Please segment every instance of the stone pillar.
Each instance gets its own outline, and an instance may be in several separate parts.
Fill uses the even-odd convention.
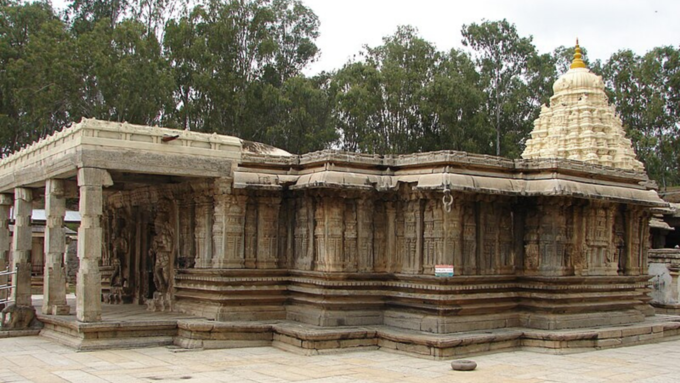
[[[397,231],[396,227],[397,221],[397,210],[394,202],[386,202],[386,272],[394,272],[398,269],[396,257],[397,255]]]
[[[374,203],[371,199],[361,198],[357,201],[357,225],[358,247],[358,272],[374,272],[374,254],[373,250],[374,236],[374,227],[373,223],[374,217]]]
[[[13,203],[13,199],[11,195],[5,194],[0,194],[0,272],[2,272],[9,268],[9,252],[11,244],[10,242],[9,217],[10,209]],[[8,294],[8,290],[0,290],[0,301],[6,300]],[[0,276],[0,285],[6,285],[9,280],[8,276]]]
[[[257,262],[256,267],[259,269],[272,269],[278,267],[278,234],[279,212],[281,202],[281,198],[277,197],[260,197],[257,202],[258,206],[257,235]]]
[[[212,230],[215,235],[219,234],[220,238],[215,238],[215,252],[213,258],[213,268],[226,268],[235,269],[244,268],[245,264],[244,253],[245,243],[244,239],[245,229],[245,220],[247,196],[222,195],[216,200],[215,213],[215,225],[221,224],[220,230]]]
[[[64,186],[62,180],[51,179],[46,182],[45,199],[45,207],[46,223],[44,239],[45,268],[44,273],[44,296],[42,310],[43,314],[54,315],[64,315],[69,313],[69,306],[67,305],[65,288],[66,284],[64,262],[65,240],[64,227],[65,205]]]
[[[195,268],[212,268],[213,249],[212,232],[211,228],[213,223],[213,205],[212,198],[204,195],[201,195],[196,197],[195,214],[195,222],[196,226],[194,231],[196,254],[196,259]]]
[[[77,285],[76,289],[77,301],[76,312],[78,321],[85,322],[95,322],[101,320],[101,276],[99,265],[102,253],[102,230],[100,224],[103,208],[103,194],[102,187],[113,185],[109,173],[102,169],[88,168],[80,168],[78,172],[78,183],[80,195],[80,202],[79,209],[81,217],[81,222],[78,232],[78,257],[80,262],[77,277]]]
[[[15,224],[12,244],[13,258],[13,262],[17,272],[13,277],[13,286],[12,293],[15,306],[20,307],[32,307],[31,294],[31,264],[30,266],[32,243],[31,216],[32,212],[32,190],[24,188],[15,188],[14,208]]]

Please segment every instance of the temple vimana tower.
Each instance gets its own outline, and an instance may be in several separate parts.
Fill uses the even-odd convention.
[[[433,357],[452,357],[461,354],[522,347],[552,349],[606,347],[650,341],[678,335],[680,318],[655,316],[649,301],[649,277],[647,271],[648,223],[652,209],[665,206],[638,161],[613,107],[608,102],[602,79],[585,68],[578,45],[571,69],[556,81],[550,106],[543,106],[521,160],[450,151],[384,156],[331,151],[292,155],[273,147],[232,137],[85,119],[0,161],[0,246],[1,262],[7,263],[10,248],[18,271],[14,280],[14,308],[30,316],[32,303],[25,271],[29,261],[25,238],[30,235],[31,200],[44,194],[47,219],[44,302],[36,317],[44,324],[42,334],[84,349],[117,345],[151,344],[159,339],[184,347],[235,347],[270,344],[311,353],[340,348],[380,347]],[[79,270],[77,280],[75,318],[71,315],[64,294],[63,245],[58,238],[66,197],[80,199],[81,224],[78,233]],[[161,322],[153,327],[146,312],[144,322],[108,320],[105,313],[121,304],[155,312]],[[12,241],[6,229],[10,206],[17,214]]]

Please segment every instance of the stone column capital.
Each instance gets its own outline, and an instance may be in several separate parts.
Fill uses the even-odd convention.
[[[78,182],[78,187],[89,186],[109,186],[114,185],[110,174],[105,169],[93,168],[89,168],[85,167],[80,169],[79,167],[77,176]]]
[[[33,194],[31,189],[25,188],[16,188],[14,191],[14,201],[19,200],[27,202],[31,202],[33,199]]]
[[[14,203],[14,199],[12,195],[10,194],[2,193],[4,194],[0,194],[0,206],[12,206]]]

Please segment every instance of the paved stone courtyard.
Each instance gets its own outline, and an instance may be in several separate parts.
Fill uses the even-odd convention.
[[[94,383],[117,382],[290,382],[317,383],[394,382],[636,382],[656,383],[680,381],[680,340],[646,345],[567,355],[555,355],[527,352],[510,352],[473,357],[479,366],[474,372],[457,372],[450,369],[449,362],[426,360],[380,351],[358,352],[305,357],[268,347],[202,351],[186,351],[165,347],[125,350],[116,350],[79,353],[40,337],[0,338],[0,382],[61,382]]]

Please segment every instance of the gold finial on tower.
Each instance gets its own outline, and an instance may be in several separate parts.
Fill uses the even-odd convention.
[[[581,68],[588,68],[582,59],[582,57],[581,50],[579,45],[578,38],[576,40],[574,59],[570,67],[570,69]]]

